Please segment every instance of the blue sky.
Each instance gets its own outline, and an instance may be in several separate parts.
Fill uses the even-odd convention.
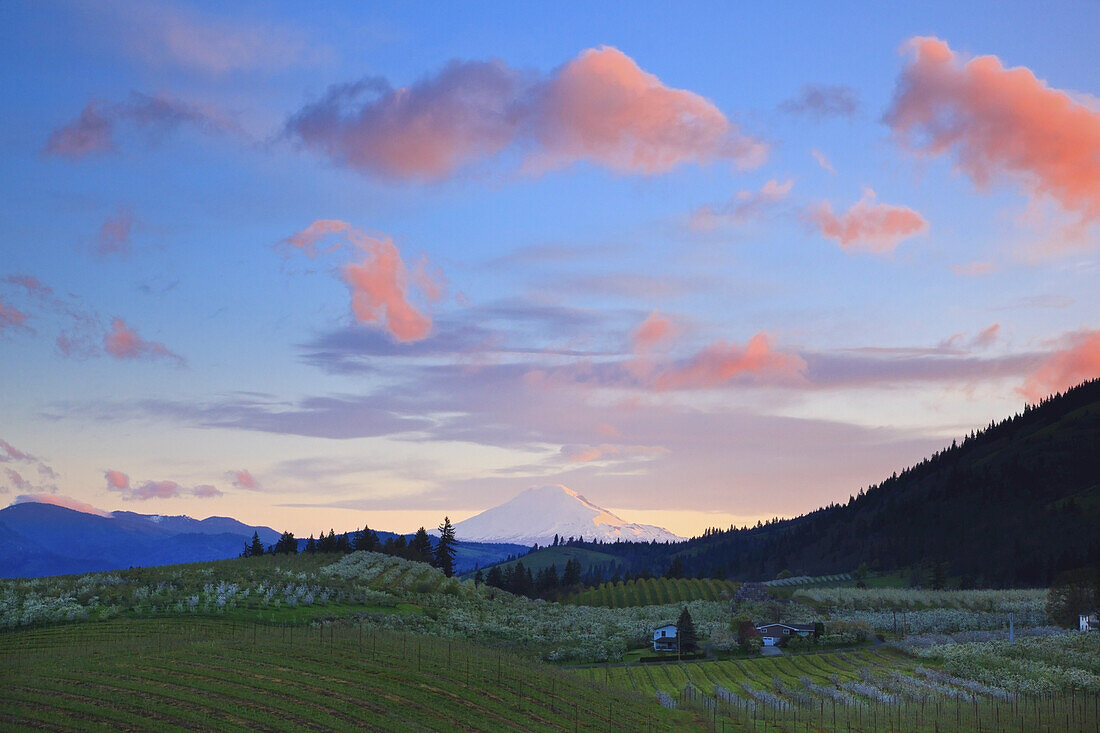
[[[0,180],[0,409],[0,484],[10,498],[46,494],[150,513],[227,514],[304,533],[331,526],[406,529],[486,508],[533,484],[564,483],[625,515],[688,534],[706,527],[799,513],[839,499],[1041,395],[1100,374],[1095,286],[1100,196],[1100,88],[1094,35],[1100,9],[1087,4],[780,5],[398,4],[9,3],[1,11],[4,179]]]

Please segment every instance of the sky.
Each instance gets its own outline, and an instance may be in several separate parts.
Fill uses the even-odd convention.
[[[681,534],[803,513],[850,495],[1044,396],[1100,374],[1100,64],[1098,3],[646,3],[179,3],[5,2],[0,9],[0,156],[0,503],[34,500],[152,514],[224,515],[305,535],[332,527],[404,530],[470,516],[534,485],[565,484],[629,520],[658,524]]]

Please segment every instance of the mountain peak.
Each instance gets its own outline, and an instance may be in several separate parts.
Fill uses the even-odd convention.
[[[636,541],[676,541],[683,539],[664,528],[627,522],[613,513],[593,503],[574,489],[559,484],[533,487],[521,492],[507,502],[456,524],[455,529],[459,540],[486,542],[504,542],[527,545],[551,543],[555,535],[563,539],[571,537],[612,541],[618,539]]]

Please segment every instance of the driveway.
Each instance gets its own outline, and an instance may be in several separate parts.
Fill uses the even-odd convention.
[[[782,650],[778,647],[774,646],[763,646],[761,649],[761,656],[782,656],[783,654]]]

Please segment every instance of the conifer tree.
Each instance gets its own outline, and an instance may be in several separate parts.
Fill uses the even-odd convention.
[[[246,548],[245,557],[249,557],[260,556],[264,554],[264,547],[258,536],[258,532],[254,532],[250,545]]]
[[[499,565],[490,568],[485,579],[485,584],[491,587],[502,589],[504,588],[504,580],[503,573]]]
[[[452,577],[454,573],[454,566],[456,537],[454,527],[446,515],[444,521],[439,527],[440,537],[435,550],[434,565],[442,570],[446,577]]]
[[[366,525],[362,530],[356,534],[355,541],[355,549],[361,551],[367,551],[371,552],[378,551],[379,547],[379,539],[376,533]]]
[[[424,527],[420,527],[409,544],[409,555],[410,559],[421,562],[427,562],[435,565],[435,560],[432,554],[431,540]]]
[[[297,554],[297,541],[292,533],[288,531],[284,531],[274,547],[273,554]]]
[[[677,624],[677,637],[679,644],[679,650],[684,653],[691,653],[698,650],[698,637],[693,620],[686,606],[685,606],[680,615]]]

